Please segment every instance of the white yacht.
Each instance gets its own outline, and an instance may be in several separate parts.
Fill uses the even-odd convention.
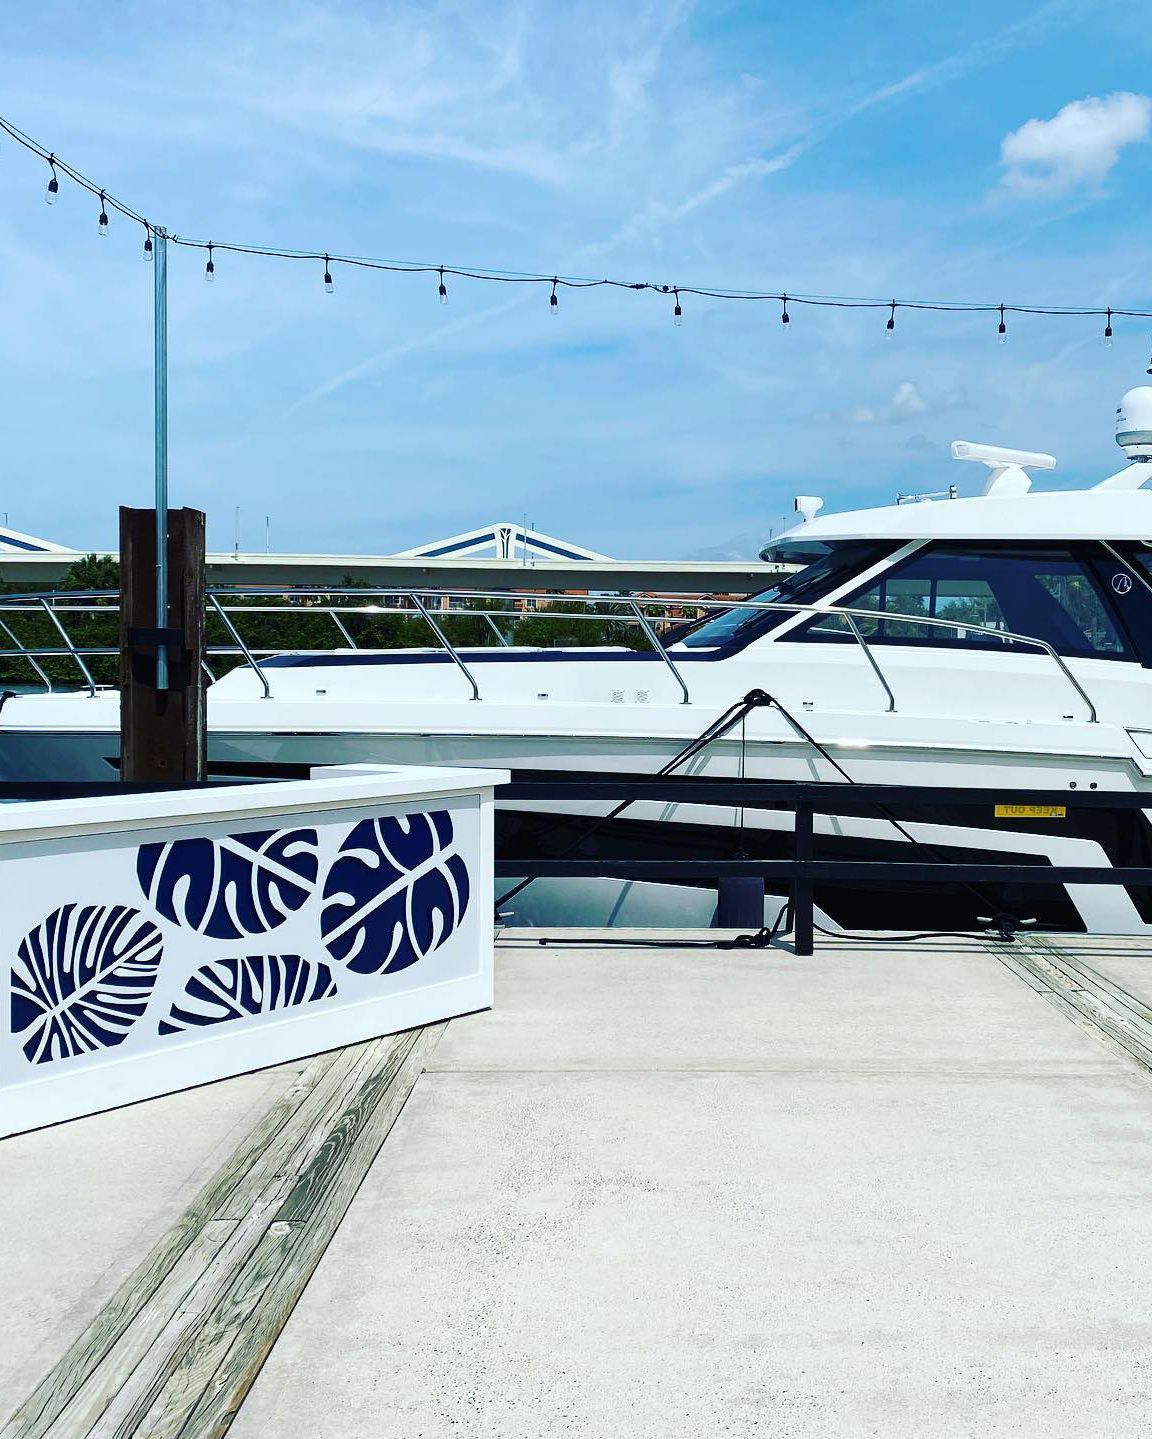
[[[271,654],[232,670],[209,689],[210,766],[217,773],[284,774],[296,766],[359,761],[490,765],[528,778],[543,773],[650,775],[664,768],[751,692],[762,691],[775,702],[746,706],[737,723],[694,752],[675,772],[709,777],[1113,791],[1152,790],[1152,492],[1152,386],[1126,394],[1118,412],[1117,437],[1129,463],[1087,489],[1035,491],[1028,472],[1053,468],[1051,456],[956,441],[953,456],[986,467],[980,493],[828,515],[817,496],[797,499],[800,522],[771,547],[771,557],[803,566],[768,591],[653,639],[653,648],[439,648],[385,652],[360,649]],[[1152,863],[1152,831],[1142,810],[1068,810],[1063,819],[907,808],[898,827],[885,818],[817,820],[819,856],[908,859],[910,837],[948,858],[1093,865]],[[789,853],[791,816],[781,813],[638,801],[589,834],[589,815],[604,816],[610,803],[505,806],[497,844],[508,856],[559,854],[586,833],[584,855],[781,858]],[[117,764],[118,700],[114,690],[8,698],[0,713],[0,774],[9,778],[112,778]],[[941,883],[894,895],[849,887],[820,889],[819,907],[841,925],[973,927],[981,905],[969,890]],[[1129,885],[1029,887],[1010,901],[1044,926],[1140,934],[1152,928],[1152,893]],[[544,918],[530,891],[521,900],[521,918]]]

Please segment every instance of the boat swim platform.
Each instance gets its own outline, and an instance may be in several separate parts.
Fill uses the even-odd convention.
[[[430,1439],[671,1436],[1146,1436],[1152,1423],[1152,1202],[1152,947],[1145,940],[1031,937],[1020,940],[820,941],[817,953],[715,948],[716,931],[692,932],[706,947],[606,946],[601,935],[506,931],[498,943],[495,1009],[11,1138],[0,1145],[1,1434],[259,1439]]]

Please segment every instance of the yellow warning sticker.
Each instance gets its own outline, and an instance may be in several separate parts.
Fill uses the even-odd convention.
[[[998,804],[994,808],[994,815],[998,818],[1065,818],[1067,811],[1066,806],[1060,805]]]

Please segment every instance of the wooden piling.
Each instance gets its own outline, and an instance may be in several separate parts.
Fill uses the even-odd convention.
[[[204,679],[205,513],[187,508],[170,510],[168,530],[169,610],[165,629],[156,616],[156,511],[120,507],[121,604],[120,609],[121,779],[133,782],[183,782],[206,779],[206,708]],[[156,689],[156,653],[161,643],[167,646],[169,669],[167,690]]]

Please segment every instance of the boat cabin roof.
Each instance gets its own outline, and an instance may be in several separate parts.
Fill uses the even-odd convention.
[[[993,492],[971,497],[922,501],[816,516],[788,530],[769,547],[773,558],[787,559],[789,549],[844,540],[951,540],[1039,542],[1049,541],[1104,540],[1152,542],[1152,493],[1138,487],[1152,477],[1152,464],[1136,464],[1089,489],[1004,494]]]

